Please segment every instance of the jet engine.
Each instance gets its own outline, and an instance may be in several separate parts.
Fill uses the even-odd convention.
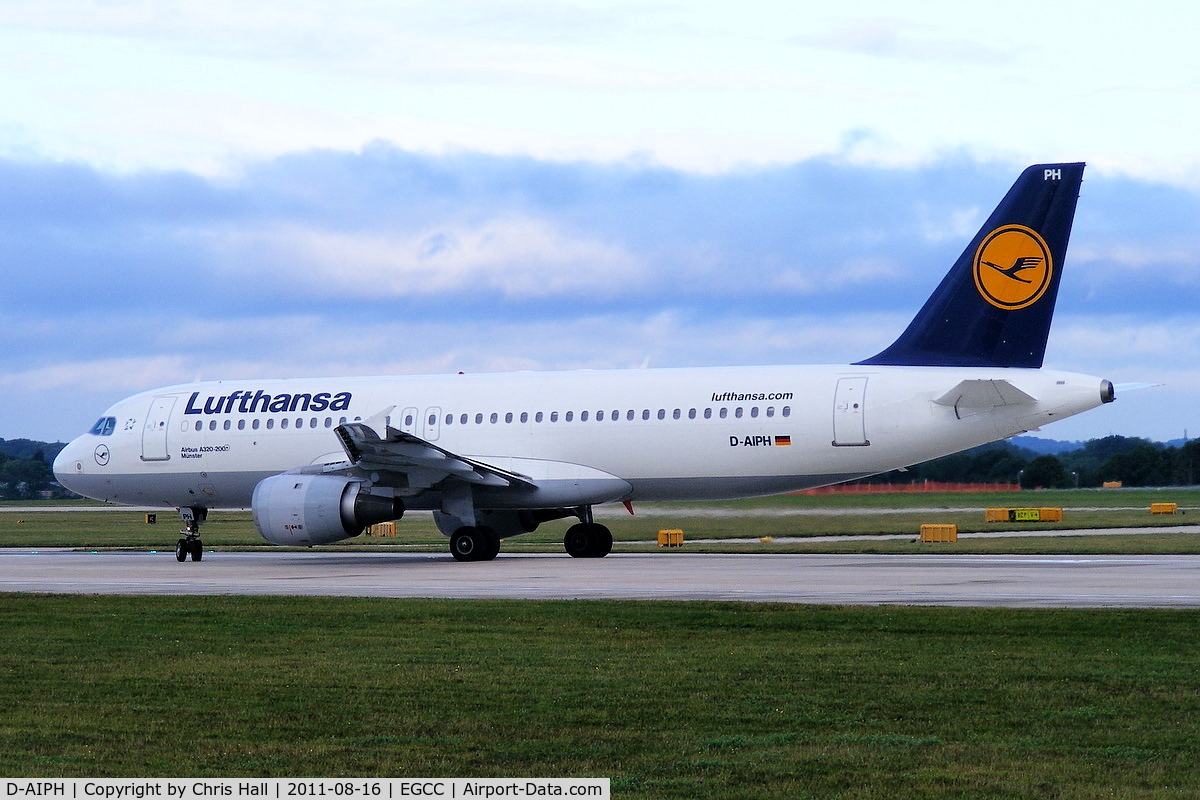
[[[265,478],[255,488],[252,498],[252,518],[261,537],[274,544],[292,546],[308,546],[331,543],[359,535],[369,525],[401,518],[404,512],[403,501],[398,498],[370,494],[359,481],[339,476],[323,475],[283,474]]]

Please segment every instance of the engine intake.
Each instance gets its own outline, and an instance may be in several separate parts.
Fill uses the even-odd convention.
[[[252,498],[252,515],[255,526],[264,539],[274,544],[292,546],[307,546],[331,543],[359,535],[369,525],[402,518],[404,511],[403,501],[398,498],[373,495],[364,490],[362,482],[338,476],[281,474],[264,479],[256,486]]]

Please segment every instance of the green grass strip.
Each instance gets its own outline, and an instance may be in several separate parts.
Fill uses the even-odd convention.
[[[277,598],[143,598],[2,595],[0,601],[0,773],[7,776],[609,776],[619,798],[1193,797],[1200,782],[1200,612],[819,607],[647,602],[516,602]]]

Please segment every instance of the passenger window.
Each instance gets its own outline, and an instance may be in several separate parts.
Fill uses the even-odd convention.
[[[482,424],[483,422],[483,414],[481,413],[477,413],[475,419],[475,423],[478,424]]]
[[[635,412],[631,409],[627,411],[626,418],[629,421],[633,421],[635,417]]]
[[[565,413],[565,422],[569,422],[573,421],[573,411],[569,411]]]
[[[253,430],[258,430],[260,427],[260,420],[256,418],[251,421],[251,426]]]
[[[728,415],[728,409],[723,407],[719,412],[719,417],[722,419],[726,419]]]
[[[495,425],[499,420],[498,413],[494,412],[490,414],[490,422]]]
[[[681,417],[681,410],[677,408],[673,410],[672,416],[674,420],[679,420]]]
[[[231,430],[232,420],[226,419],[223,424],[223,430],[227,431]]]
[[[650,409],[643,409],[642,414],[642,418],[644,421],[650,419]]]
[[[694,407],[688,410],[688,416],[689,420],[694,420],[697,415],[697,411]]]
[[[758,407],[752,407],[750,413],[751,418],[757,418],[759,414],[759,410]]]
[[[468,424],[469,418],[468,414],[463,413],[460,417],[460,424],[464,425]]]
[[[705,419],[711,419],[712,415],[712,408],[706,408],[703,415]]]
[[[245,419],[239,419],[237,427],[239,431],[245,430],[245,423],[246,425]]]
[[[318,425],[318,418],[314,417],[310,419],[310,426],[309,424],[310,429],[315,429]]]
[[[274,420],[275,419],[271,418],[266,421],[266,429],[271,431],[274,427]]]
[[[281,429],[286,430],[288,427],[289,421],[285,418],[281,420],[280,427]]]
[[[332,418],[326,417],[324,420],[324,426],[327,430],[332,427]]]
[[[657,418],[660,420],[664,420],[666,415],[665,409],[659,409],[657,413]]]
[[[588,421],[589,415],[589,411],[582,411],[580,415],[580,422],[584,422]]]
[[[743,410],[742,406],[735,409],[735,418],[739,419],[743,417]]]
[[[543,422],[543,412],[540,411],[535,413],[535,422],[539,423]]]
[[[601,410],[597,412],[596,416],[596,420],[599,421],[603,421],[605,416],[605,411]]]
[[[553,411],[550,415],[550,422],[557,422],[558,420],[558,413],[557,411]]]
[[[783,417],[790,417],[791,410],[789,406],[784,406],[781,413]]]
[[[529,416],[528,412],[522,412],[520,416],[520,422],[523,424],[528,422]]]
[[[505,416],[505,422],[510,425],[513,421],[513,412],[507,412]]]
[[[201,421],[197,421],[195,424],[195,431],[200,432],[198,431],[202,431],[203,427],[203,423]]]
[[[775,411],[774,407],[767,407],[766,412],[766,418],[773,418]]]

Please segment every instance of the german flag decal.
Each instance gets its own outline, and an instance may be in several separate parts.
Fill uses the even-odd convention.
[[[778,435],[774,437],[774,442],[775,446],[791,446],[791,439],[790,435],[784,435],[780,436]]]

